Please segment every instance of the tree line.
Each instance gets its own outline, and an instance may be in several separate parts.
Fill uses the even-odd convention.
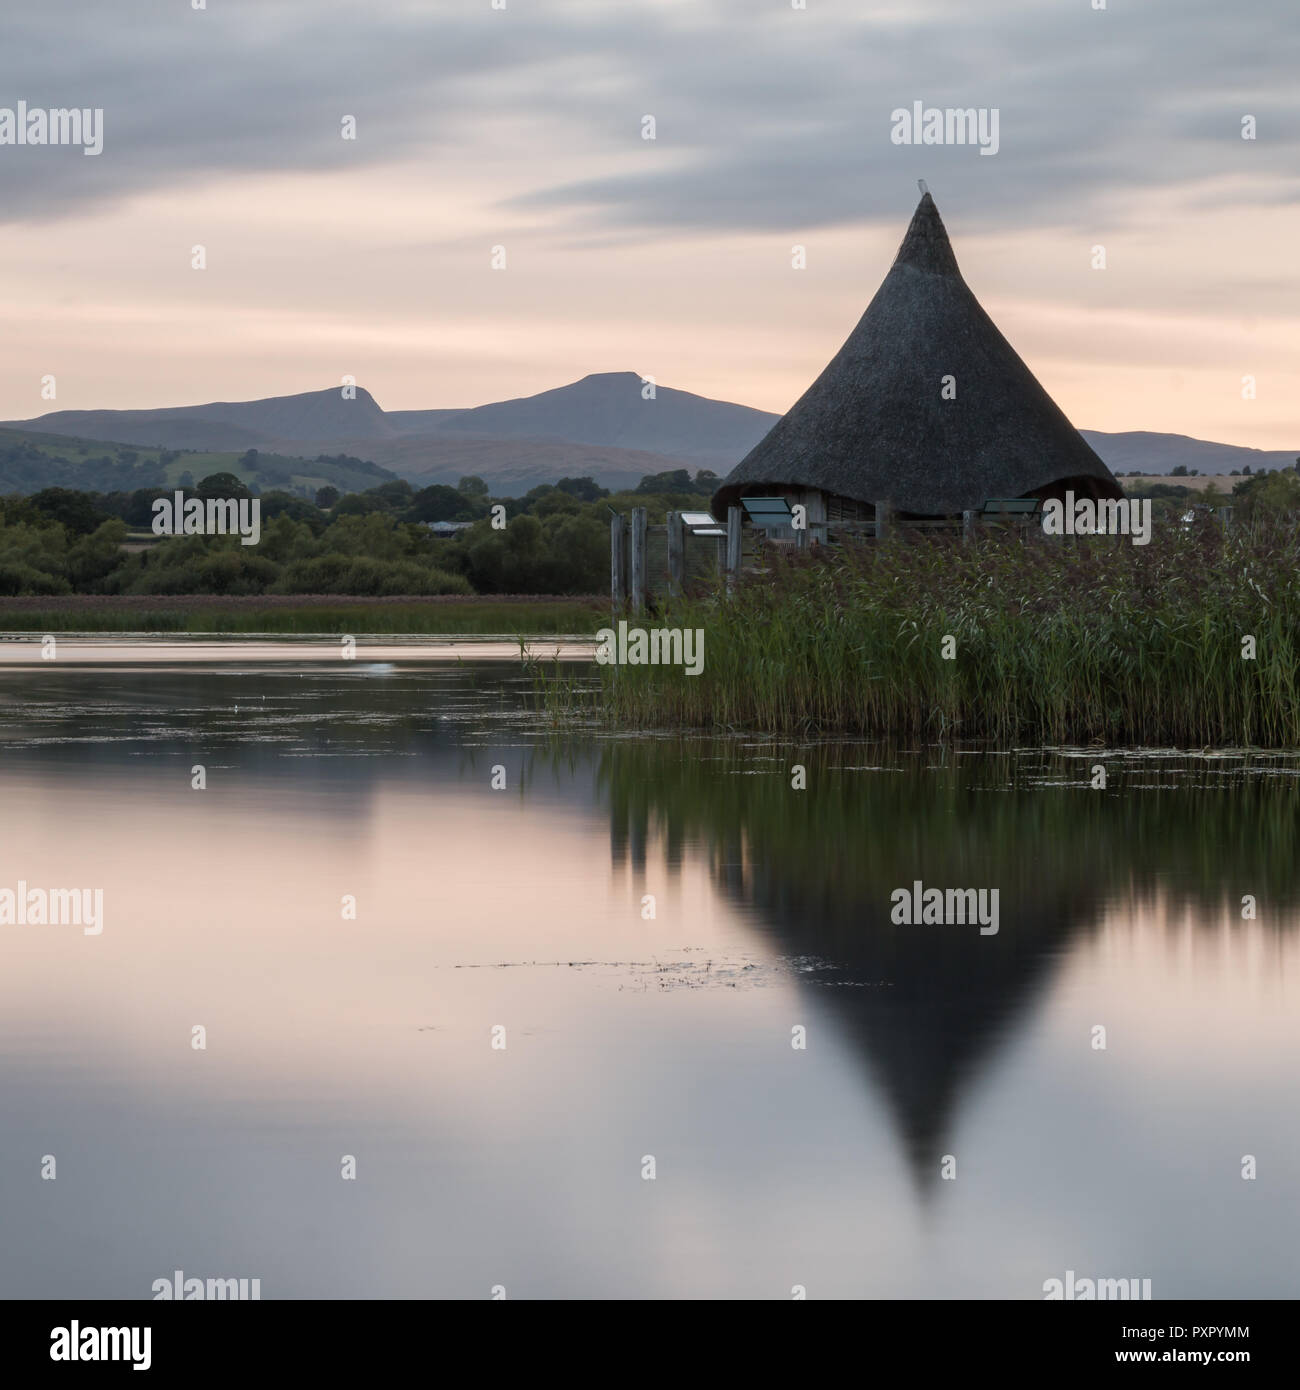
[[[492,498],[487,484],[476,476],[417,489],[405,480],[392,480],[358,493],[322,486],[313,501],[279,488],[257,494],[232,473],[217,473],[183,489],[155,486],[103,493],[56,486],[32,493],[0,496],[0,596],[72,594],[316,594],[372,596],[462,594],[596,594],[608,587],[609,514],[641,505],[659,522],[668,508],[704,508],[719,480],[710,472],[679,470],[644,477],[636,489],[613,494],[586,476],[535,487],[521,497]],[[261,537],[255,546],[242,545],[237,535],[153,536],[154,502],[178,491],[189,497],[259,498]],[[451,537],[435,536],[429,527],[438,522],[466,523]]]

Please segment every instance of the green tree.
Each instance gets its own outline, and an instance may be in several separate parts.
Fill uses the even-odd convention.
[[[386,511],[383,502],[372,494],[349,493],[341,498],[336,504],[333,510],[336,516],[361,515]]]
[[[414,495],[414,491],[410,483],[403,479],[395,479],[370,490],[372,494],[378,497],[388,506],[394,509],[406,508],[411,502]]]
[[[198,484],[198,492],[202,498],[225,498],[246,499],[251,497],[251,491],[235,473],[223,471],[205,476]]]
[[[174,489],[159,487],[136,489],[130,494],[122,511],[122,516],[129,526],[139,529],[151,529],[154,515],[152,504],[158,497],[173,498]]]
[[[457,489],[441,484],[434,484],[423,489],[414,495],[404,515],[407,520],[417,522],[428,522],[455,520],[466,506],[466,499]]]
[[[651,475],[644,475],[635,490],[639,493],[692,493],[694,487],[689,471],[683,468]]]
[[[76,592],[95,591],[104,579],[123,566],[127,558],[121,547],[126,538],[127,530],[125,523],[116,517],[106,521],[91,534],[82,536],[69,547],[67,555],[67,577]]]
[[[96,494],[57,487],[43,489],[30,497],[31,506],[44,516],[58,523],[75,535],[90,535],[109,517],[97,504]]]
[[[609,490],[600,486],[589,475],[578,478],[563,477],[555,485],[558,490],[583,502],[594,502],[609,495]]]
[[[556,487],[535,500],[530,509],[533,516],[544,517],[559,514],[575,515],[582,511],[582,504],[574,497]]]
[[[1232,496],[1233,504],[1239,508],[1244,518],[1280,517],[1300,513],[1300,476],[1292,470],[1258,473],[1234,486]]]

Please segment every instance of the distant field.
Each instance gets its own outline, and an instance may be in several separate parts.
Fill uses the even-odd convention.
[[[133,490],[138,487],[176,486],[187,471],[195,482],[212,473],[231,472],[263,492],[279,487],[316,489],[329,483],[345,491],[361,491],[397,477],[384,468],[363,469],[347,463],[321,462],[285,455],[260,453],[256,469],[241,463],[242,455],[234,452],[181,451],[6,428],[0,429],[0,492],[34,492],[46,486],[62,486],[94,491]]]
[[[1185,487],[1192,491],[1202,491],[1212,483],[1225,495],[1231,493],[1233,486],[1244,480],[1241,476],[1223,475],[1176,476],[1164,475],[1146,475],[1135,478],[1125,477],[1118,480],[1127,490],[1152,484],[1166,484]]]
[[[130,632],[438,635],[478,634],[539,635],[592,633],[608,619],[608,599],[540,596],[412,597],[373,598],[303,595],[228,597],[214,595],[166,596],[71,595],[58,598],[40,597],[0,598],[0,633]]]

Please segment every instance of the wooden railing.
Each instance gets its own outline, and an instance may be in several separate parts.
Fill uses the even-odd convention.
[[[634,612],[643,612],[654,598],[680,595],[696,580],[713,585],[723,572],[736,572],[739,565],[727,570],[730,531],[726,537],[698,535],[686,527],[679,512],[669,511],[665,525],[648,525],[646,508],[633,508],[630,517],[611,516],[611,599],[616,608],[627,606]]]
[[[668,511],[665,525],[648,526],[646,508],[633,508],[630,517],[611,516],[611,598],[615,607],[641,613],[657,598],[682,594],[694,580],[715,583],[721,577],[730,591],[742,571],[762,567],[762,541],[803,550],[815,545],[833,544],[840,539],[868,540],[905,539],[909,534],[946,533],[967,542],[982,530],[1016,531],[1023,535],[1044,536],[1041,514],[964,511],[959,517],[916,520],[898,517],[888,502],[878,502],[874,519],[808,523],[807,527],[745,527],[742,507],[729,507],[724,536],[701,536],[685,526],[680,512]],[[1227,525],[1232,523],[1232,507],[1221,507],[1209,519]]]

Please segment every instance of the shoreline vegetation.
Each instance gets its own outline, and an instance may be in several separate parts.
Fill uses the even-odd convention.
[[[1154,497],[1155,534],[1145,547],[1114,537],[1051,538],[986,532],[966,543],[909,533],[881,546],[848,543],[801,554],[766,545],[761,566],[725,597],[714,584],[635,623],[703,631],[704,670],[689,677],[677,666],[562,667],[537,673],[540,703],[549,717],[630,728],[1128,745],[1299,747],[1300,474],[1270,471],[1235,485],[1231,526],[1178,498]],[[640,504],[656,522],[667,510],[706,504],[712,474],[680,472],[645,476],[637,491],[613,497],[589,479],[564,479],[503,503],[508,527],[493,530],[486,484],[474,477],[416,492],[404,481],[345,496],[324,488],[312,502],[283,493],[263,496],[261,544],[244,548],[234,535],[156,538],[138,553],[125,538],[156,500],[152,488],[105,496],[51,488],[28,497],[0,497],[0,641],[52,633],[264,636],[591,637],[608,624],[609,511]],[[448,517],[464,524],[451,538],[435,536],[427,524]],[[203,496],[240,481],[212,475],[196,489]]]
[[[491,498],[487,484],[478,476],[416,489],[401,479],[358,493],[341,494],[335,487],[321,487],[312,499],[280,489],[256,495],[232,473],[209,474],[191,489],[140,488],[104,494],[50,486],[28,495],[0,495],[0,596],[45,597],[59,602],[72,594],[143,596],[160,600],[189,595],[414,598],[454,596],[566,595],[583,598],[606,589],[609,581],[609,511],[644,507],[657,523],[672,509],[705,507],[718,480],[711,472],[679,470],[644,476],[636,489],[614,495],[585,476],[537,486],[520,498]],[[232,504],[249,523],[242,533],[226,521]],[[190,531],[172,534],[179,514]]]
[[[544,636],[594,633],[608,618],[608,600],[596,597],[537,595],[356,597],[336,595],[189,595],[167,596],[121,595],[67,595],[0,598],[0,634],[134,633],[343,635],[364,634],[439,636],[478,635]]]
[[[729,599],[715,593],[671,601],[654,616],[628,620],[645,627],[698,628],[704,632],[704,670],[688,677],[680,666],[596,666],[594,681],[544,675],[539,696],[553,718],[594,718],[624,727],[746,730],[763,733],[993,740],[1002,743],[1300,747],[1300,537],[1292,520],[1237,527],[1160,525],[1147,546],[1114,535],[1053,539],[993,533],[967,544],[919,537],[807,556],[768,548],[761,572],[749,576]]]

